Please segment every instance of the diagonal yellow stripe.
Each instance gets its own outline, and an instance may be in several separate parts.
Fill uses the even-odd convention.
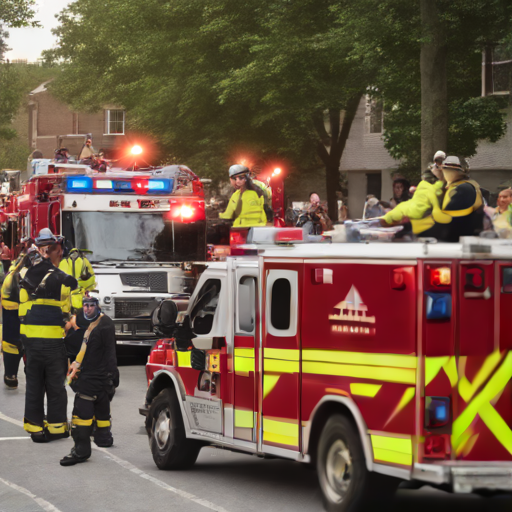
[[[350,385],[350,390],[353,395],[370,397],[372,398],[376,396],[376,395],[383,386],[380,384],[353,383],[350,384]]]

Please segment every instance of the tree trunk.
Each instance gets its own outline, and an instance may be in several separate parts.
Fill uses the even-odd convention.
[[[315,119],[315,127],[319,137],[317,144],[317,153],[325,166],[326,172],[326,187],[328,206],[328,215],[334,223],[338,220],[337,196],[336,192],[340,189],[340,164],[353,121],[355,116],[363,93],[358,93],[348,101],[345,109],[342,123],[340,126],[341,109],[329,109],[329,113],[331,129],[330,136],[326,131],[323,122],[323,115],[318,115]],[[330,150],[327,149],[326,143],[330,144]]]
[[[447,48],[445,27],[440,18],[436,0],[420,0],[420,5],[422,32],[423,41],[421,47],[420,61],[421,83],[421,171],[425,171],[429,163],[433,161],[433,156],[437,150],[447,151],[448,135],[448,105],[447,82]]]

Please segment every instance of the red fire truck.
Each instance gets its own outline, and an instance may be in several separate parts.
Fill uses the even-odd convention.
[[[160,339],[151,353],[147,365],[148,391],[144,410],[154,463],[163,470],[192,466],[202,445],[210,445],[262,456],[280,457],[316,465],[326,510],[366,510],[367,500],[393,492],[400,480],[418,480],[464,493],[476,490],[512,490],[512,243],[504,240],[462,239],[459,244],[387,243],[302,243],[302,230],[294,228],[255,228],[227,261],[211,263],[202,274],[184,316],[196,336],[191,341],[192,350],[179,350],[175,338]],[[207,354],[204,362],[194,356],[200,348]]]
[[[113,169],[106,172],[97,172],[84,165],[54,163],[48,166],[47,173],[34,175],[22,187],[21,191],[11,193],[4,198],[2,226],[4,237],[15,249],[23,238],[35,238],[42,228],[49,227],[54,233],[64,235],[71,247],[87,250],[95,272],[102,310],[115,321],[118,344],[150,346],[155,339],[150,327],[150,314],[161,301],[172,293],[187,292],[187,278],[181,262],[206,260],[206,227],[203,186],[199,178],[186,166],[176,165],[133,172]]]

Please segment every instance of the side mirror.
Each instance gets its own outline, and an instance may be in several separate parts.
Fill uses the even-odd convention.
[[[158,335],[167,336],[171,336],[176,326],[176,322],[178,315],[178,307],[174,301],[170,299],[168,299],[161,302],[161,303],[153,312],[151,321],[152,320],[153,331]]]

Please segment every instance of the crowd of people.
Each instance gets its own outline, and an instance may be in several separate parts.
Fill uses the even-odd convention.
[[[91,435],[98,446],[108,447],[113,444],[110,419],[110,402],[119,383],[116,356],[115,328],[112,320],[102,313],[97,298],[89,295],[95,286],[94,270],[81,251],[72,248],[64,257],[65,239],[52,233],[50,229],[44,227],[35,240],[28,239],[23,241],[20,254],[11,264],[1,288],[3,336],[4,382],[8,389],[17,389],[20,364],[23,360],[26,379],[24,426],[34,443],[45,443],[70,437],[70,430],[67,415],[67,382],[76,393],[71,420],[71,434],[75,446],[60,462],[64,467],[86,461],[91,456]]]
[[[512,188],[499,192],[497,208],[490,208],[478,183],[469,177],[469,166],[464,158],[456,156],[448,156],[442,151],[437,151],[429,168],[423,174],[418,186],[412,187],[407,179],[398,176],[393,182],[393,196],[388,202],[369,195],[364,210],[363,219],[369,220],[369,226],[375,228],[402,226],[403,232],[400,236],[431,238],[446,242],[457,242],[461,236],[477,236],[485,230],[489,236],[512,238]],[[229,170],[230,181],[235,190],[224,213],[220,214],[219,218],[233,220],[233,227],[265,226],[269,223],[264,208],[264,188],[255,185],[256,180],[252,179],[248,167],[234,164]],[[307,228],[308,234],[315,235],[329,231],[334,227],[328,215],[326,204],[321,202],[318,193],[312,192],[309,196],[309,202],[304,210],[289,216],[288,224]]]

